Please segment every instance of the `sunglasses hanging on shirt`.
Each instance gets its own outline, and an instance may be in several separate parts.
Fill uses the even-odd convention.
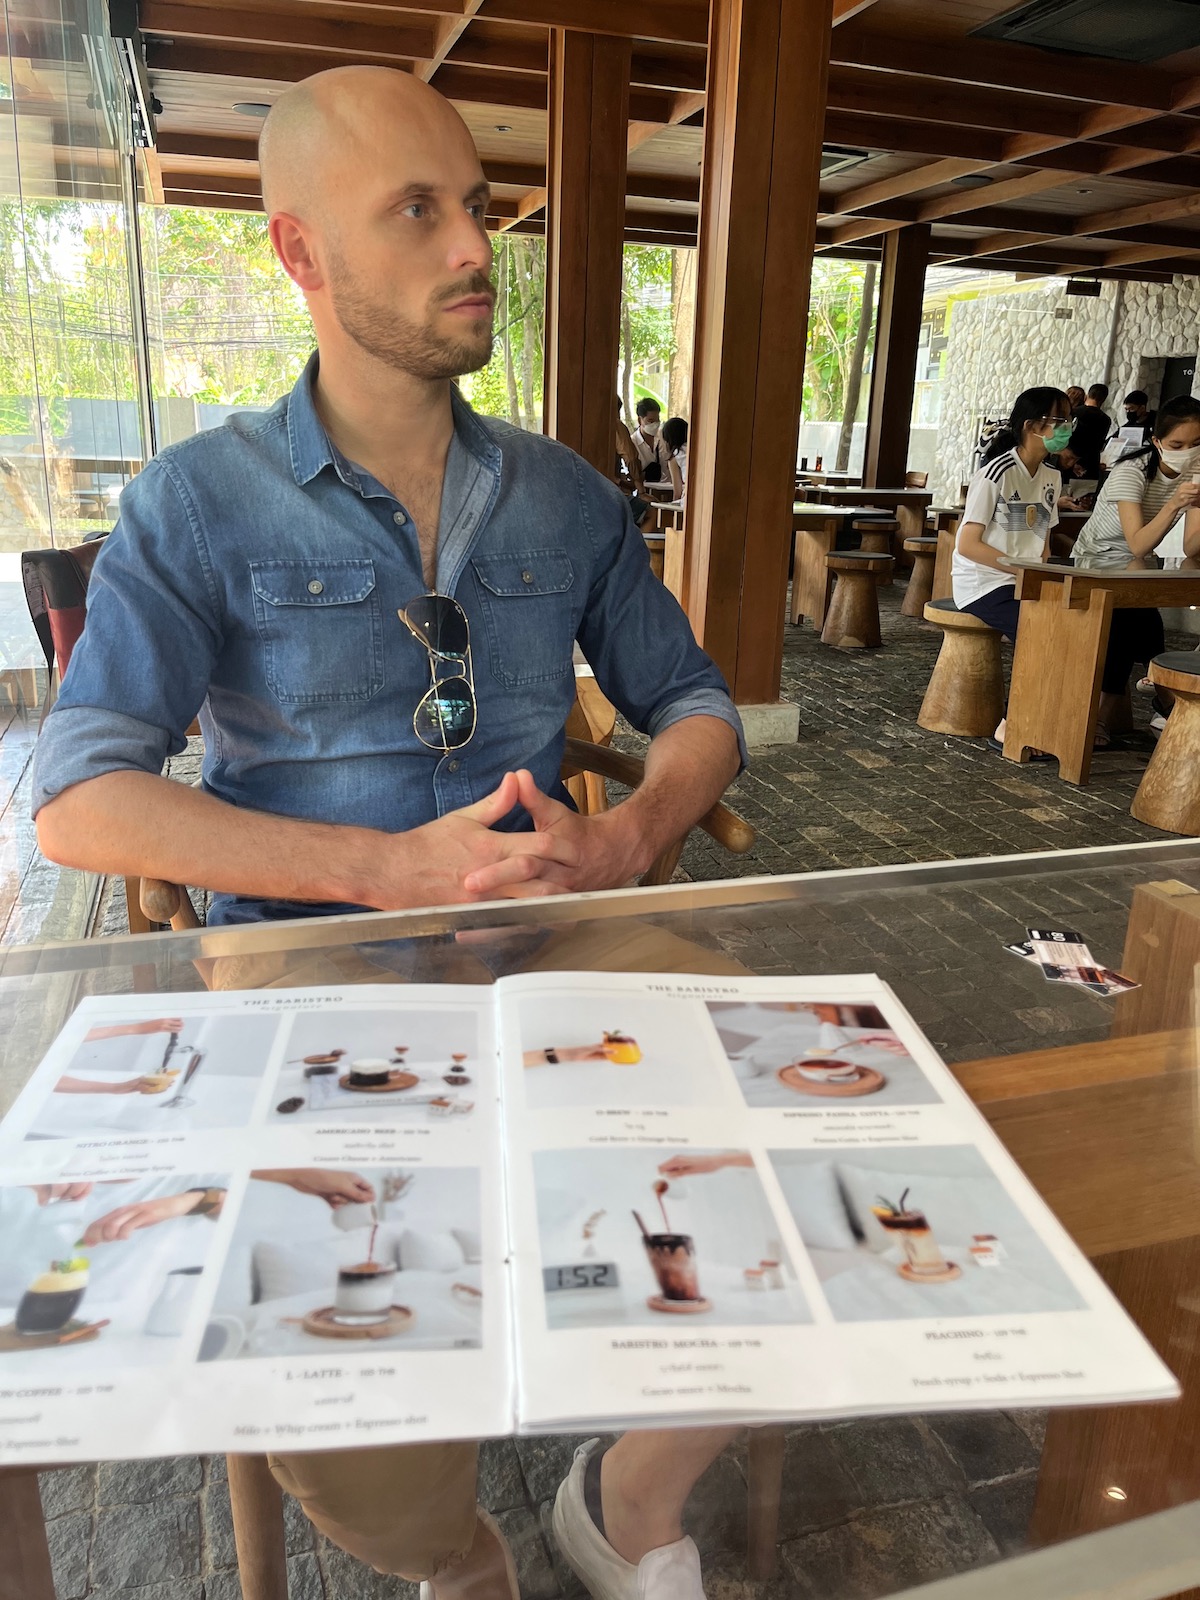
[[[465,747],[475,733],[477,713],[467,616],[454,599],[433,592],[416,598],[398,612],[398,616],[429,656],[431,686],[419,702],[413,716],[414,731],[422,743],[434,750],[447,752]]]

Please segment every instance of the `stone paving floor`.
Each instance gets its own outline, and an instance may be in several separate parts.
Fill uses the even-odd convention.
[[[1128,748],[1097,757],[1091,786],[1079,790],[1058,781],[1055,768],[1006,764],[981,743],[924,733],[915,720],[940,636],[898,615],[899,589],[882,592],[885,649],[865,656],[829,651],[805,630],[787,630],[783,692],[801,704],[800,740],[759,754],[737,785],[735,803],[759,831],[759,844],[741,861],[723,855],[706,839],[690,842],[682,865],[693,878],[812,870],[1116,843],[1163,837],[1131,820],[1127,807],[1152,745],[1144,732]],[[1040,1413],[905,1417],[792,1428],[788,1431],[779,1573],[769,1584],[753,1584],[744,1575],[746,1496],[743,1452],[731,1449],[711,1470],[694,1495],[688,1523],[703,1552],[710,1600],[874,1600],[906,1586],[992,1561],[1024,1544],[1044,1426]],[[1046,1007],[1041,979],[1020,961],[998,962],[996,992],[986,1004],[974,995],[966,1017],[955,960],[994,955],[998,934],[976,928],[981,915],[1003,919],[1008,904],[1003,886],[973,895],[951,892],[917,914],[901,894],[837,920],[808,916],[772,937],[768,950],[731,915],[718,936],[723,946],[763,971],[903,971],[903,999],[950,1060],[1027,1047],[1101,1036],[1110,1018],[1090,995]],[[222,1458],[186,1459],[79,1467],[42,1477],[59,1600],[240,1600]],[[574,1438],[488,1442],[483,1449],[480,1498],[494,1509],[516,1551],[524,1600],[557,1600],[582,1593],[543,1532],[542,1517],[570,1460]],[[290,1600],[410,1600],[415,1587],[371,1573],[320,1538],[291,1502],[287,1504]],[[1083,921],[1101,958],[1119,956],[1125,899],[1067,881],[1044,891],[1045,915]],[[119,895],[103,926],[119,926]],[[1013,898],[1014,928],[1029,902]],[[1144,702],[1135,709],[1143,731],[1148,713]]]

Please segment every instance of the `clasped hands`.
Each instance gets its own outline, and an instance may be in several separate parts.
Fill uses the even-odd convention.
[[[425,904],[481,901],[504,898],[525,898],[616,887],[628,882],[648,865],[634,810],[626,804],[587,818],[543,793],[527,769],[506,774],[494,792],[472,805],[453,812],[408,834],[419,883],[425,884]],[[533,831],[501,832],[494,827],[518,805],[525,807],[534,823]]]

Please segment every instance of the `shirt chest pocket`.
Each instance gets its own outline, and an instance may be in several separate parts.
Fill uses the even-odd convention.
[[[573,596],[574,570],[566,550],[542,550],[512,555],[496,555],[472,558],[480,612],[484,618],[492,673],[506,688],[559,679],[571,672],[575,627],[575,612]]]
[[[303,562],[287,560],[250,562],[256,624],[264,646],[265,674],[269,689],[281,703],[310,704],[366,700],[378,692],[383,684],[382,620],[374,564],[371,560],[312,560]]]

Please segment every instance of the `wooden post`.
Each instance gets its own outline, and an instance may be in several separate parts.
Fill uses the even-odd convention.
[[[885,235],[878,321],[864,468],[864,487],[903,487],[907,470],[910,427],[925,276],[931,233],[930,224],[907,226]]]
[[[612,476],[615,453],[615,402],[619,339],[631,40],[556,29],[552,36],[550,68],[550,130],[548,138],[545,431],[577,451],[608,478]]]
[[[0,1472],[0,1550],[4,1555],[0,1566],[0,1600],[55,1600],[55,1589],[36,1469],[31,1468],[2,1468]]]
[[[831,0],[712,0],[701,209],[684,601],[697,636],[720,666],[740,704],[763,705],[778,702],[792,505],[831,28]]]

